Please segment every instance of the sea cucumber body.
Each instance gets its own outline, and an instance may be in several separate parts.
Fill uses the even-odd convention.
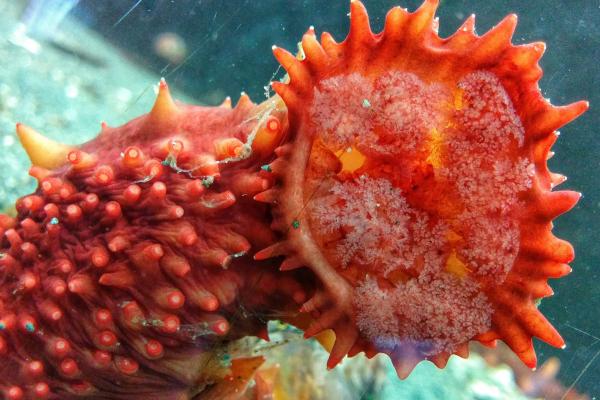
[[[6,367],[0,376],[0,386],[6,398],[94,398],[188,398],[222,377],[223,367],[211,360],[219,343],[250,335],[264,336],[266,327],[262,316],[276,302],[282,312],[295,303],[289,294],[302,300],[303,288],[297,280],[281,274],[275,275],[270,263],[253,261],[247,254],[253,249],[271,244],[276,237],[269,227],[268,207],[251,197],[271,185],[268,174],[260,170],[283,135],[283,114],[272,104],[256,106],[244,95],[236,107],[201,107],[176,104],[170,97],[163,81],[153,111],[118,128],[104,127],[97,138],[77,148],[66,149],[63,165],[50,170],[39,166],[49,160],[42,151],[30,172],[39,182],[38,191],[17,201],[17,218],[2,217],[0,316],[0,354]],[[24,143],[36,134],[22,125],[17,128]]]
[[[505,341],[530,368],[536,364],[531,338],[535,336],[559,348],[564,345],[562,338],[537,309],[535,300],[552,294],[546,279],[569,273],[573,247],[551,234],[551,220],[574,206],[580,196],[577,192],[551,190],[565,178],[549,172],[546,163],[556,130],[586,110],[586,101],[554,108],[542,97],[537,85],[542,72],[537,63],[544,50],[543,44],[511,45],[511,37],[516,25],[516,16],[510,15],[483,36],[476,36],[472,17],[448,39],[437,36],[436,1],[428,0],[413,14],[397,6],[388,12],[382,33],[372,33],[363,4],[351,1],[350,33],[340,44],[325,32],[319,42],[311,29],[302,38],[303,57],[298,58],[278,47],[273,52],[290,76],[290,81],[273,85],[288,107],[291,137],[285,151],[275,162],[275,228],[284,233],[280,242],[258,254],[262,257],[284,255],[288,264],[309,267],[323,283],[301,309],[316,316],[306,333],[309,337],[329,328],[337,335],[327,366],[333,367],[346,355],[364,351],[369,356],[381,352],[390,355],[400,377],[406,377],[418,362],[426,358],[442,368],[451,354],[466,355],[468,341],[475,339],[492,346],[497,338]]]

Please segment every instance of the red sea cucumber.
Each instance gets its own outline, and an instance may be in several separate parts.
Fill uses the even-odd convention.
[[[275,47],[274,54],[288,72],[290,81],[273,83],[278,95],[257,106],[244,95],[236,106],[200,107],[174,103],[163,80],[152,112],[115,129],[105,125],[96,139],[77,147],[52,142],[24,125],[17,125],[18,134],[33,163],[30,173],[40,182],[37,191],[16,201],[17,217],[0,217],[0,356],[5,366],[0,372],[0,387],[6,399],[35,398],[223,398],[228,393],[210,361],[210,345],[250,335],[265,336],[264,318],[299,309],[307,318],[293,319],[310,336],[331,328],[336,336],[328,364],[332,368],[346,355],[388,353],[402,378],[423,358],[443,367],[451,354],[466,356],[470,339],[492,346],[497,339],[505,341],[527,366],[535,367],[534,336],[558,347],[564,344],[559,334],[537,310],[535,301],[552,293],[546,279],[567,274],[574,252],[569,244],[551,235],[551,220],[577,203],[579,193],[552,190],[564,177],[549,172],[546,163],[556,130],[586,110],[586,102],[555,108],[543,99],[537,86],[544,44],[514,46],[509,42],[517,20],[511,15],[482,37],[475,35],[472,16],[450,39],[437,36],[436,1],[428,0],[414,14],[397,7],[389,11],[383,33],[372,34],[363,4],[351,1],[351,31],[346,40],[338,44],[326,33],[319,44],[312,28],[304,36],[299,57]],[[235,361],[233,366],[240,381],[229,385],[239,392],[262,360]]]
[[[2,234],[0,310],[0,351],[3,367],[0,376],[0,387],[7,399],[84,397],[113,399],[154,398],[186,399],[207,391],[206,387],[223,378],[211,364],[211,346],[248,335],[266,336],[266,326],[261,316],[275,308],[282,312],[305,299],[304,289],[290,273],[274,275],[268,263],[258,263],[246,255],[250,250],[271,244],[276,237],[269,227],[269,207],[251,198],[271,185],[269,174],[260,169],[284,136],[286,119],[279,99],[275,98],[256,106],[244,95],[233,110],[227,102],[219,107],[201,107],[178,104],[171,99],[167,85],[162,81],[153,111],[116,129],[103,125],[101,133],[92,141],[76,148],[51,142],[22,124],[16,129],[32,161],[31,175],[39,181],[38,191],[17,201],[18,218],[1,217]],[[249,316],[239,318],[243,306]]]

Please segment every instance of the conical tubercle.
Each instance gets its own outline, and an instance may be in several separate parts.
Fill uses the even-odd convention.
[[[57,142],[44,136],[30,127],[21,123],[17,123],[16,128],[17,135],[33,166],[41,167],[47,169],[55,169],[67,163],[67,155],[76,147]]]
[[[174,117],[179,113],[179,109],[175,102],[171,96],[168,86],[164,78],[161,78],[158,87],[158,93],[154,104],[149,114],[150,120],[154,123],[163,124],[173,120]]]

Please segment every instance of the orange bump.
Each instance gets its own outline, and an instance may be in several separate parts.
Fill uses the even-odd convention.
[[[93,353],[94,362],[95,361],[97,365],[101,367],[105,367],[109,365],[112,361],[112,357],[110,353],[106,351],[102,350],[98,350]]]
[[[140,148],[134,146],[130,146],[123,152],[122,161],[125,166],[131,168],[136,168],[142,166],[144,162],[144,156]]]
[[[115,359],[115,365],[119,371],[127,375],[131,375],[136,373],[139,369],[139,364],[134,360],[130,358],[126,357],[116,356]]]
[[[86,195],[84,199],[81,204],[82,204],[83,209],[87,212],[91,212],[91,211],[95,210],[99,203],[99,199],[97,195],[95,193],[91,193],[87,195]]]
[[[50,354],[55,357],[60,358],[64,357],[71,351],[71,347],[69,342],[65,339],[61,338],[57,338],[51,342],[48,349]]]
[[[59,368],[61,373],[68,377],[73,377],[77,375],[80,371],[79,367],[77,363],[74,359],[70,358],[65,358],[60,364]]]
[[[131,184],[125,190],[124,189],[123,196],[126,202],[130,204],[134,203],[138,201],[141,195],[142,190],[141,187],[135,184]]]
[[[230,328],[230,326],[227,320],[223,319],[220,320],[213,324],[212,329],[215,334],[219,335],[223,335],[227,334]]]
[[[220,139],[214,142],[215,155],[218,160],[222,160],[227,158],[236,157],[240,155],[244,145],[245,144],[236,138],[226,138]]]
[[[97,310],[96,310],[94,314],[94,322],[97,327],[102,328],[109,327],[112,323],[113,319],[110,310],[102,308]]]
[[[42,362],[38,360],[33,360],[25,364],[25,370],[28,375],[32,377],[37,377],[43,374],[44,372],[44,366]]]
[[[180,308],[184,305],[185,301],[185,297],[181,291],[175,289],[166,295],[166,306],[171,309],[176,309]]]
[[[7,389],[6,389],[5,393],[7,398],[7,400],[20,400],[24,398],[24,393],[22,389],[20,387],[16,386],[12,386]]]
[[[145,256],[152,260],[157,260],[161,258],[164,254],[164,250],[160,244],[151,244],[144,248],[143,252]]]
[[[74,169],[83,169],[94,166],[96,163],[95,157],[88,153],[80,150],[72,150],[67,155],[67,161],[71,164]]]
[[[114,219],[118,218],[122,215],[122,211],[121,206],[118,202],[114,201],[110,201],[106,203],[105,208],[106,215],[110,218]]]
[[[97,183],[101,185],[107,185],[113,182],[114,178],[114,171],[110,166],[104,165],[103,166],[99,166],[94,173],[94,177]]]
[[[92,264],[96,267],[101,268],[107,266],[110,260],[110,258],[109,254],[105,248],[103,247],[97,247],[92,250],[91,259]]]
[[[146,355],[150,358],[158,358],[162,356],[164,351],[162,344],[159,341],[155,340],[150,340],[146,343],[145,347]]]
[[[97,340],[99,345],[105,347],[110,347],[114,346],[117,342],[117,338],[114,332],[107,330],[100,332],[97,336]]]
[[[162,325],[160,330],[166,333],[175,333],[179,330],[180,324],[180,319],[175,315],[169,314],[162,318]]]
[[[33,393],[36,399],[43,399],[47,398],[50,393],[50,389],[49,385],[45,382],[37,382],[33,387]]]
[[[69,204],[71,205],[68,205],[65,211],[67,217],[70,221],[74,222],[80,220],[80,219],[82,215],[82,209],[78,206],[74,204]]]
[[[162,174],[163,168],[159,160],[152,159],[152,160],[147,161],[144,166],[145,171],[147,175],[148,176],[152,178],[158,177]]]
[[[162,199],[166,198],[167,188],[164,182],[154,182],[150,189],[150,195],[155,198],[158,199]]]

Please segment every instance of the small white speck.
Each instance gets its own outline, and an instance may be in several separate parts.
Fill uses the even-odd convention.
[[[78,96],[78,87],[74,85],[70,84],[65,87],[65,95],[69,98],[74,98]]]
[[[12,136],[7,135],[2,138],[2,142],[3,146],[8,147],[12,146],[15,142],[15,140],[13,136]]]

